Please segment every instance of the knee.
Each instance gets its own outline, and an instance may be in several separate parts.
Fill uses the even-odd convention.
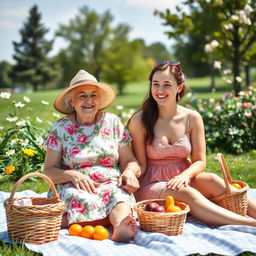
[[[186,186],[188,187],[181,187],[177,192],[177,196],[181,198],[181,201],[187,202],[185,201],[189,202],[196,199],[197,197],[198,199],[198,194],[199,192],[197,190],[190,186]]]

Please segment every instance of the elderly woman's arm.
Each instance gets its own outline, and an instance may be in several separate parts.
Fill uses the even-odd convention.
[[[119,150],[119,163],[123,171],[121,176],[119,180],[118,186],[124,188],[128,193],[132,193],[136,191],[139,187],[139,183],[137,178],[140,177],[141,173],[141,169],[135,157],[134,156],[132,151],[129,145],[128,145],[121,147]]]
[[[85,190],[91,193],[96,193],[96,188],[99,184],[90,179],[88,175],[85,175],[77,171],[73,170],[65,170],[61,169],[61,153],[54,150],[48,148],[47,151],[44,164],[44,173],[52,180],[54,184],[59,184],[68,182],[72,182],[78,190],[79,189]]]

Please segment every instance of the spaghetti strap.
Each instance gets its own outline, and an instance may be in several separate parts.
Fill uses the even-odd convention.
[[[184,133],[189,133],[190,129],[190,113],[188,113],[185,126],[185,130],[186,132]]]

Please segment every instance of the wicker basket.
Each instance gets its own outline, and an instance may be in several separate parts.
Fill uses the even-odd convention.
[[[156,199],[154,200],[149,200],[139,201],[135,206],[135,210],[137,213],[140,225],[140,229],[150,232],[157,232],[172,236],[182,234],[187,215],[190,209],[188,205],[184,204],[185,203],[175,201],[175,205],[179,206],[183,210],[179,212],[163,212],[165,213],[153,212],[144,210],[146,204],[150,202],[154,202],[161,206],[165,205],[165,199]]]
[[[46,176],[42,174],[38,173],[31,173],[22,177],[14,186],[11,193],[10,198],[5,200],[4,204],[5,206],[7,222],[8,232],[9,237],[12,241],[32,243],[33,244],[40,244],[56,240],[58,239],[59,232],[61,225],[62,215],[64,208],[64,202],[60,200],[54,185],[50,179]],[[33,176],[37,176],[44,179],[49,184],[51,189],[53,193],[53,198],[36,198],[30,197],[14,198],[14,194],[18,188],[24,181]],[[21,200],[29,200],[33,205],[16,205]]]
[[[238,214],[243,215],[247,215],[247,211],[248,203],[247,193],[248,185],[245,183],[241,181],[233,181],[231,177],[225,160],[222,154],[218,152],[217,157],[217,159],[220,165],[220,169],[225,182],[226,188],[226,193],[223,194],[211,200],[213,202],[220,206]],[[237,189],[236,191],[231,191],[230,186],[233,183],[238,183],[241,187],[241,189]]]

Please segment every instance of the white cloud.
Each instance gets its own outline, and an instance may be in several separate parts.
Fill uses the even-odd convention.
[[[16,22],[9,20],[0,20],[0,29],[17,29],[18,24]]]

